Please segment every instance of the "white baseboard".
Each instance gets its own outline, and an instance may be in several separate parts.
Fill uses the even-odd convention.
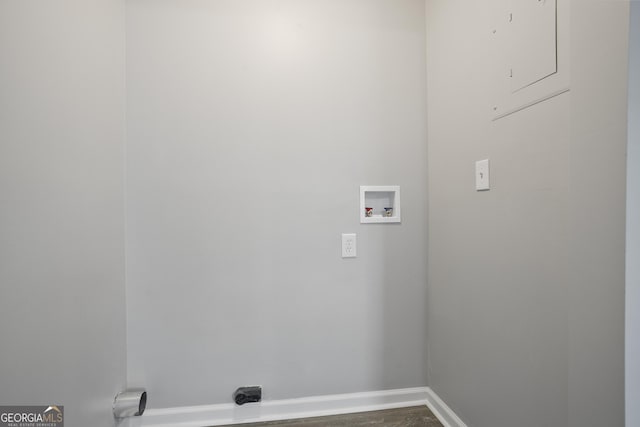
[[[444,402],[428,387],[344,394],[270,401],[240,406],[233,404],[223,404],[146,410],[142,417],[134,417],[126,420],[120,427],[198,427],[248,423],[344,414],[414,406],[427,405],[443,424],[446,427],[466,427]]]
[[[467,427],[466,425],[457,415],[432,389],[427,387],[427,405],[429,408],[445,427]]]

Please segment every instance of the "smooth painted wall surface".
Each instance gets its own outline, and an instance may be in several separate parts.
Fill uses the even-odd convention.
[[[128,376],[131,385],[145,385],[149,391],[149,408],[231,402],[231,394],[238,386],[262,384],[265,400],[426,385],[426,73],[424,2],[420,0],[245,0],[237,1],[132,0],[127,2],[128,182],[127,186]],[[403,224],[359,224],[359,185],[401,185]],[[357,233],[357,259],[341,259],[341,233]]]
[[[569,427],[624,426],[624,410],[625,232],[628,64],[629,26],[629,2],[614,0],[584,0],[571,3],[571,147],[569,159],[569,192],[568,196],[569,240],[569,423]],[[594,31],[594,22],[598,22],[599,30]]]
[[[0,339],[2,343],[0,362],[0,405],[64,405],[66,427],[113,426],[112,405],[114,396],[125,384],[126,363],[124,257],[124,2],[109,0],[71,1],[42,1],[0,1]]]
[[[501,3],[427,0],[427,41],[429,197],[429,287],[427,317],[429,343],[428,366],[429,384],[470,427],[552,426],[622,426],[624,422],[624,250],[627,47],[628,2],[571,2],[571,91],[501,119],[490,121],[493,93],[491,31],[493,7]],[[474,161],[487,158],[491,161],[491,191],[476,193],[474,185]]]
[[[628,155],[627,164],[627,223],[626,288],[626,374],[625,378],[626,392],[626,426],[630,427],[640,425],[640,362],[640,182],[640,3],[634,0],[631,4],[629,63]]]

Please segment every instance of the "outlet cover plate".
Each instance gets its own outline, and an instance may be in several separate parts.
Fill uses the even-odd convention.
[[[349,234],[342,234],[342,258],[355,258],[357,253],[356,251],[357,247],[356,242],[356,233],[351,233]]]

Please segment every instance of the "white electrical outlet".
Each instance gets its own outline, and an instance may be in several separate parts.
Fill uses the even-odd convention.
[[[351,234],[342,234],[342,258],[352,258],[356,257],[356,234],[355,233]]]

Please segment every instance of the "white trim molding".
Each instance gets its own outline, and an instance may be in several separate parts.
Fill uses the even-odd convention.
[[[223,404],[157,409],[149,409],[140,417],[129,418],[120,427],[198,427],[304,418],[363,412],[424,405],[428,406],[445,427],[466,427],[444,402],[428,387],[412,388],[370,392],[342,394],[281,400],[265,401],[259,403],[240,406],[233,404]]]
[[[448,405],[430,388],[426,387],[427,399],[427,406],[440,421],[444,427],[467,427],[466,425]]]

